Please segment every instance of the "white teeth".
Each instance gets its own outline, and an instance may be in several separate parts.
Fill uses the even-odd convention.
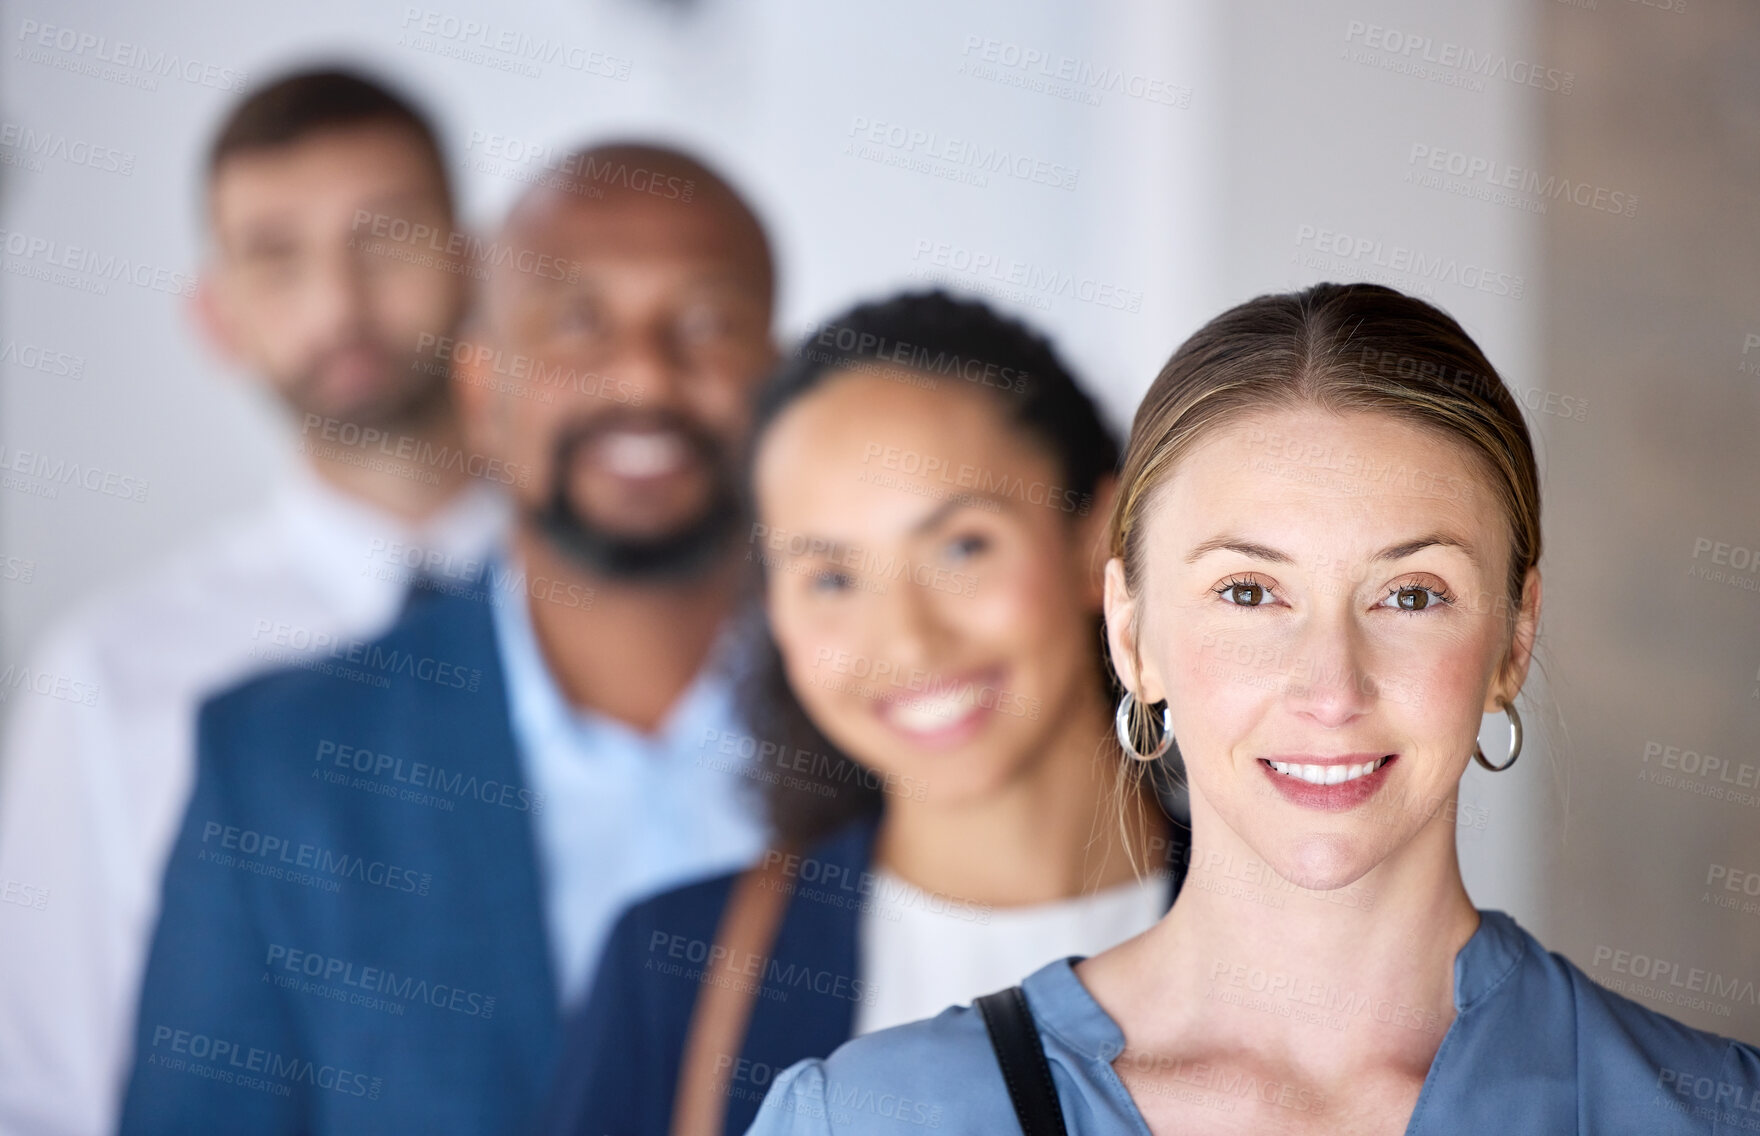
[[[1294,777],[1315,785],[1334,785],[1352,781],[1372,773],[1384,763],[1385,757],[1355,765],[1328,765],[1300,764],[1268,761],[1269,765],[1278,773]]]
[[[683,465],[688,455],[687,447],[676,435],[644,433],[640,434],[617,434],[607,437],[598,448],[601,459],[615,474],[626,477],[648,477],[671,472]]]
[[[944,696],[932,698],[895,702],[888,707],[888,715],[895,724],[907,730],[927,732],[939,729],[962,717],[971,704],[971,699],[955,696]]]

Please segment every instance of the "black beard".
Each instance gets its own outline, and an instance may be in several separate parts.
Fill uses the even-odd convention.
[[[604,531],[574,509],[568,490],[569,474],[575,453],[614,423],[603,420],[583,424],[566,431],[557,441],[552,472],[554,488],[548,501],[528,515],[556,552],[593,574],[616,581],[654,583],[697,579],[720,560],[739,524],[742,506],[720,444],[692,423],[677,416],[665,415],[668,424],[678,429],[710,469],[712,481],[710,496],[701,511],[671,532],[649,537],[630,537]]]

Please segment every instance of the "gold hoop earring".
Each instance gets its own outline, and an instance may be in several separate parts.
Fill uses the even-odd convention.
[[[1133,693],[1127,690],[1121,699],[1115,712],[1115,732],[1120,745],[1127,756],[1138,762],[1152,762],[1164,756],[1171,748],[1173,743],[1170,710],[1164,703],[1161,715],[1162,721],[1162,736],[1158,745],[1152,753],[1144,754],[1136,749],[1132,735],[1132,719],[1136,701]]]
[[[1509,769],[1519,757],[1523,746],[1523,730],[1521,720],[1511,701],[1499,699],[1499,703],[1509,719],[1511,735],[1511,744],[1509,757],[1500,765],[1495,765],[1488,761],[1476,740],[1475,744],[1474,757],[1480,765],[1492,772],[1501,772]]]

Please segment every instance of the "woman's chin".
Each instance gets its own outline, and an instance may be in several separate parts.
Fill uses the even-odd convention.
[[[945,768],[922,778],[926,788],[921,798],[924,803],[939,809],[965,809],[1002,798],[1011,778],[1009,771],[994,769],[967,769],[953,770]]]
[[[1372,848],[1360,837],[1332,834],[1313,834],[1302,836],[1278,838],[1275,848],[1266,848],[1265,861],[1279,876],[1299,889],[1318,893],[1337,892],[1356,884],[1379,864],[1383,858],[1381,848]]]

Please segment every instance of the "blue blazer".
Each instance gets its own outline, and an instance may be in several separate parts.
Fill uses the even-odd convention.
[[[699,990],[698,976],[738,876],[732,872],[662,893],[628,908],[613,929],[589,997],[572,1018],[558,1076],[541,1131],[550,1136],[596,1136],[600,1134],[668,1136],[682,1056]],[[868,890],[860,883],[871,869],[875,821],[850,825],[809,854],[817,878],[802,879],[787,906],[738,1059],[730,1071],[725,1133],[745,1133],[775,1078],[800,1059],[827,1055],[852,1037],[856,1003],[864,996],[858,954],[860,909]],[[1185,871],[1184,840],[1171,844],[1167,860],[1176,893]]]
[[[252,680],[209,701],[199,715],[195,790],[166,868],[161,916],[148,958],[121,1126],[123,1134],[214,1132],[360,1134],[508,1133],[533,1123],[562,1040],[526,790],[512,733],[490,611],[481,591],[445,593],[417,587],[390,632],[376,642],[331,643],[303,666]]]

